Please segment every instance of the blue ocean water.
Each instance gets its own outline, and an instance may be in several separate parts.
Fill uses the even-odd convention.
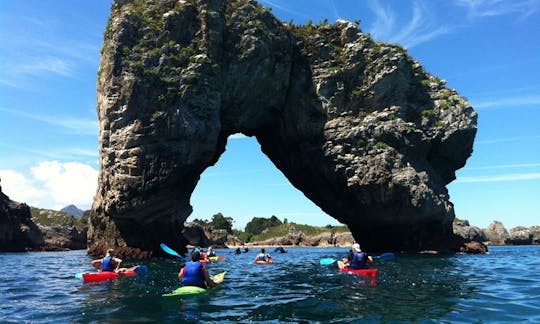
[[[74,273],[92,270],[86,251],[0,254],[0,323],[39,323],[62,322],[85,323],[166,322],[203,322],[234,323],[238,322],[291,323],[328,322],[341,323],[493,323],[540,322],[540,246],[517,246],[513,247],[490,247],[489,255],[457,255],[446,257],[427,255],[397,255],[396,260],[376,262],[379,271],[376,284],[359,276],[342,273],[334,266],[323,266],[318,263],[321,258],[342,258],[348,251],[344,248],[290,248],[286,254],[274,254],[275,263],[271,265],[256,265],[251,262],[257,252],[254,248],[246,254],[235,255],[232,250],[218,249],[218,254],[226,256],[225,260],[207,266],[211,274],[227,271],[225,282],[222,286],[199,297],[169,301],[163,299],[161,295],[178,287],[177,273],[180,267],[178,259],[156,259],[143,262],[151,270],[146,275],[95,284],[84,284],[74,277]]]

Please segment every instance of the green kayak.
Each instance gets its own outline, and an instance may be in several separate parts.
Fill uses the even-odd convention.
[[[177,297],[190,296],[199,295],[204,293],[212,289],[205,289],[200,287],[192,286],[184,286],[179,288],[178,288],[171,292],[172,293],[163,294],[162,297],[166,298]],[[212,277],[212,279],[218,286],[223,282],[226,272],[222,272]]]

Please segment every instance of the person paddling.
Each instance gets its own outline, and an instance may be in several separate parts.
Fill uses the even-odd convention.
[[[120,273],[124,272],[128,270],[135,270],[140,266],[135,266],[131,268],[121,268],[122,260],[114,256],[114,249],[108,249],[105,257],[101,259],[97,259],[92,261],[92,265],[97,271],[102,272],[113,272]]]
[[[205,289],[216,286],[216,283],[210,278],[207,270],[204,266],[200,261],[201,256],[199,250],[194,250],[191,254],[191,261],[186,262],[185,266],[181,268],[180,272],[178,273],[178,277],[181,281],[184,286],[195,286],[200,287]]]
[[[361,251],[360,245],[358,243],[354,243],[350,252],[349,257],[343,260],[344,266],[348,266],[351,269],[363,269],[367,268],[367,263],[373,263],[373,258],[365,253]]]
[[[261,262],[270,262],[272,259],[273,258],[269,255],[271,254],[266,253],[264,248],[261,248],[261,252],[257,255],[254,261],[257,262],[257,261]]]

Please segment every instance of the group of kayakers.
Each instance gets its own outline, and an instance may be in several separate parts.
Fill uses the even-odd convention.
[[[178,277],[184,286],[195,286],[203,288],[214,287],[217,283],[212,280],[202,262],[207,263],[210,257],[216,257],[216,254],[212,247],[209,247],[207,251],[197,248],[193,249],[190,256],[190,261],[186,261],[178,274]],[[365,269],[368,263],[373,262],[373,258],[362,251],[358,243],[354,243],[351,248],[347,257],[343,259],[341,263],[351,269]],[[122,260],[114,256],[114,249],[108,249],[106,253],[105,257],[92,261],[92,265],[100,272],[115,272],[120,273],[129,269],[121,268]],[[270,254],[266,252],[265,248],[261,248],[260,253],[258,253],[254,260],[254,263],[274,263]],[[274,251],[282,253],[287,252],[280,246]],[[239,249],[238,247],[234,253],[238,253]]]

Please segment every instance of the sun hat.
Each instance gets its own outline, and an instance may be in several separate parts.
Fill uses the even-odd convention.
[[[358,243],[354,243],[352,246],[352,249],[355,250],[360,251],[361,249],[360,250],[360,245]]]

